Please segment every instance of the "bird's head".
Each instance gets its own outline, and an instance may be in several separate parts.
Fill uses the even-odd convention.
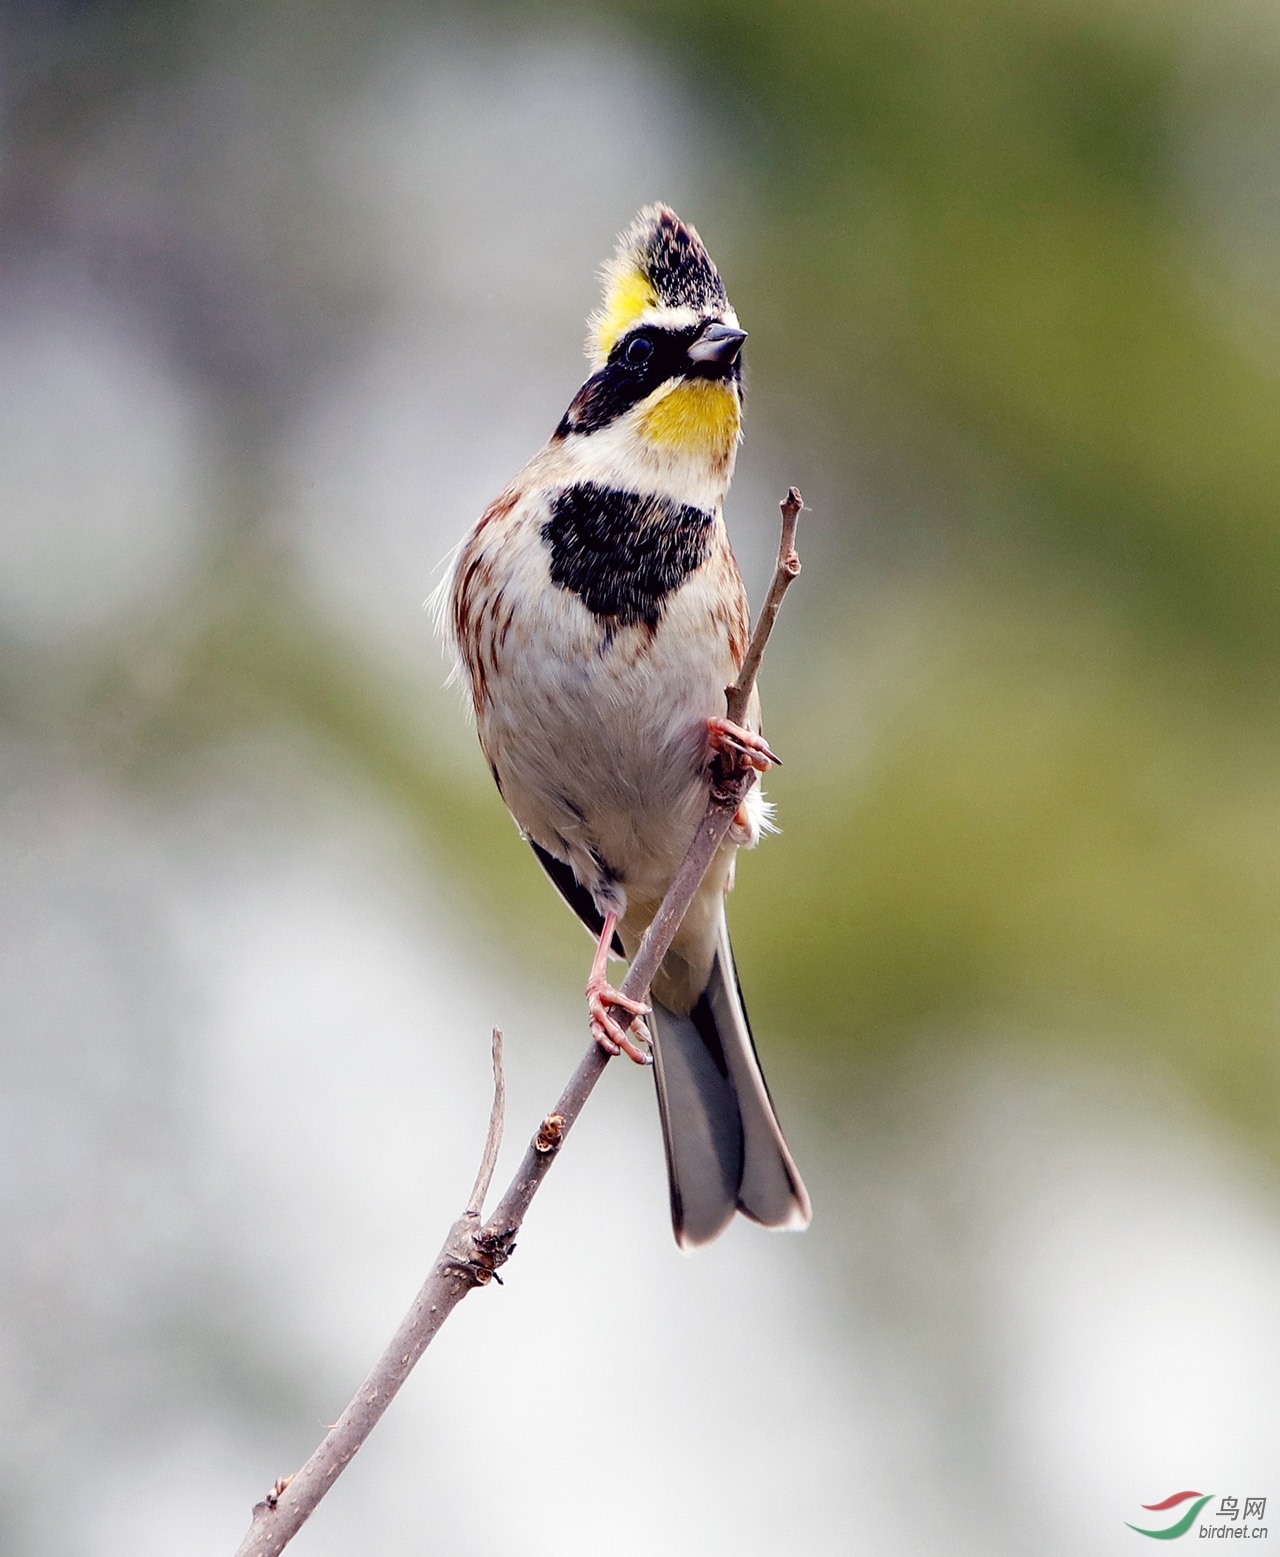
[[[621,236],[615,255],[603,266],[604,296],[601,308],[591,317],[587,350],[594,371],[576,395],[557,432],[558,438],[595,438],[609,430],[611,436],[600,440],[667,463],[704,465],[728,478],[740,433],[741,395],[740,351],[747,334],[740,328],[718,272],[696,231],[664,205],[647,206]]]

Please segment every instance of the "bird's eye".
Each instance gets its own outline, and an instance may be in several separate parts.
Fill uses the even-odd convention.
[[[625,349],[624,357],[627,364],[633,366],[641,366],[650,359],[654,351],[654,343],[648,335],[638,334],[630,340]]]

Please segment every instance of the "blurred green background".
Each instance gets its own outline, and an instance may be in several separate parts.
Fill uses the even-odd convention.
[[[910,1361],[923,1435],[895,1472],[939,1499],[973,1496],[968,1526],[867,1537],[866,1550],[1120,1550],[1138,1503],[1256,1471],[1224,1451],[1207,1469],[1215,1432],[1273,1465],[1280,1362],[1272,1324],[1248,1330],[1280,1290],[1275,1196],[1280,1021],[1280,12],[1242,0],[683,0],[679,5],[12,4],[3,9],[0,716],[16,790],[166,817],[149,857],[183,857],[194,796],[230,795],[217,848],[252,856],[280,810],[311,815],[321,840],[357,802],[447,920],[484,1012],[487,972],[551,1001],[585,975],[586,944],[511,830],[419,609],[440,557],[556,421],[580,375],[593,268],[635,207],[670,198],[702,230],[750,335],[747,445],[728,517],[756,599],[770,566],[776,498],[794,481],[806,498],[804,577],[791,595],[763,679],[768,731],[787,763],[769,784],[783,833],[743,862],[730,911],[746,996],[785,1113],[815,1164],[819,1218],[800,1261],[833,1309],[832,1336]],[[1203,1246],[1206,1226],[1267,1252],[1260,1268],[1163,1305],[1159,1286],[1116,1298],[1152,1369],[1072,1417],[1077,1449],[1092,1423],[1151,1405],[1111,1459],[1114,1499],[1081,1512],[1072,1476],[1107,1467],[1049,1448],[1019,1469],[1017,1415],[1001,1416],[1005,1364],[1048,1415],[1047,1385],[1000,1354],[1002,1299],[1071,1172],[1108,1185],[1080,1247],[1128,1246],[1106,1214],[1145,1184],[1146,1210],[1199,1205],[1205,1222],[1162,1224],[1162,1261]],[[1228,1392],[1192,1403],[1162,1395],[1161,1359],[1249,1337],[1205,1384]],[[33,1483],[17,1477],[14,1551],[79,1551],[78,1537],[30,1533]],[[1100,1267],[1073,1320],[1087,1339],[1137,1252]],[[1151,1423],[1178,1401],[1203,1432],[1148,1463]],[[141,997],[158,1051],[192,1028],[181,997]],[[52,834],[13,821],[6,849],[39,860]],[[973,1490],[1000,1488],[1009,1525],[994,1536]],[[193,979],[183,955],[138,945],[129,967],[168,964]],[[1013,1197],[1057,1149],[1076,1166]]]

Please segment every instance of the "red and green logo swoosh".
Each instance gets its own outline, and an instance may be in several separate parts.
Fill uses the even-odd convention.
[[[1148,1511],[1160,1512],[1172,1509],[1192,1499],[1197,1500],[1171,1525],[1162,1529],[1147,1529],[1125,1522],[1136,1532],[1152,1538],[1165,1540],[1178,1538],[1186,1534],[1207,1502],[1212,1498],[1213,1494],[1201,1494],[1195,1491],[1185,1491],[1173,1494],[1159,1502],[1141,1506]]]

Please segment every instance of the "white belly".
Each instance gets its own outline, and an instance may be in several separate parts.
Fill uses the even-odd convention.
[[[625,913],[627,901],[653,909],[666,891],[706,807],[707,719],[724,714],[724,689],[736,674],[722,612],[714,610],[712,564],[705,564],[665,601],[663,616],[653,634],[644,625],[609,629],[571,592],[546,583],[512,592],[517,607],[488,681],[488,699],[478,712],[479,734],[509,808],[524,831],[544,848],[569,862],[602,908]]]

